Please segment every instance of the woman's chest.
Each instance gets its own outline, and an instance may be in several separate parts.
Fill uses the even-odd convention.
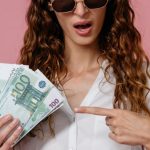
[[[76,107],[79,107],[82,102],[83,102],[85,98],[89,93],[94,83],[95,79],[96,78],[94,74],[93,75],[87,74],[85,76],[83,75],[79,77],[73,78],[71,79],[63,85],[64,92],[66,97],[69,104],[72,109]]]

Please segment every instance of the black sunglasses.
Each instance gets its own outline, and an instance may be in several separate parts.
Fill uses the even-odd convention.
[[[83,3],[87,8],[92,9],[99,8],[105,6],[107,4],[108,0],[81,0],[77,2],[74,0],[50,0],[53,2],[49,2],[49,6],[51,11],[62,12],[70,12],[74,10],[75,9],[78,2],[83,2]]]

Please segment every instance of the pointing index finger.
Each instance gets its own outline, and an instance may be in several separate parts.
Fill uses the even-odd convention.
[[[102,108],[98,107],[78,107],[80,108],[75,108],[75,112],[78,113],[86,113],[96,115],[104,116],[115,117],[117,113],[115,109]]]

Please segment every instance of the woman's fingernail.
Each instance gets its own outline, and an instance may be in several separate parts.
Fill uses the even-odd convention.
[[[19,122],[19,120],[15,118],[12,123],[14,124],[18,124]]]
[[[74,111],[77,112],[78,112],[79,108],[74,108]]]
[[[12,119],[12,116],[9,114],[8,113],[5,117],[7,118],[5,119]]]
[[[23,130],[22,129],[22,127],[20,126],[16,129],[19,131]]]

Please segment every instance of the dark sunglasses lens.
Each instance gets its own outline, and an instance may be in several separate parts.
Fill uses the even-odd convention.
[[[73,0],[54,0],[52,4],[53,9],[57,12],[65,12],[72,11],[75,5],[75,1]]]
[[[91,9],[98,8],[105,6],[105,5],[107,2],[107,0],[84,0],[85,5],[89,8]]]

